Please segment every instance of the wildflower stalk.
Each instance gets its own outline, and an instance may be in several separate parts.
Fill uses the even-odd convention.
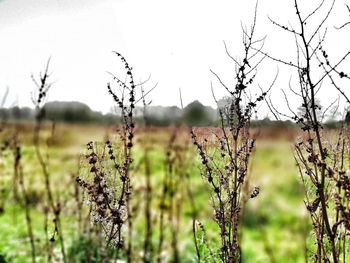
[[[255,141],[250,134],[250,124],[252,116],[255,112],[259,102],[263,101],[268,91],[262,93],[254,99],[247,96],[248,90],[254,81],[256,73],[256,69],[265,56],[259,59],[257,55],[263,44],[263,40],[255,40],[254,37],[256,22],[257,6],[256,5],[253,23],[249,32],[243,28],[243,39],[244,55],[241,60],[235,59],[228,51],[225,45],[227,55],[232,59],[236,67],[236,85],[232,88],[225,84],[215,71],[211,71],[220,84],[230,95],[226,105],[222,106],[218,105],[220,128],[211,137],[199,138],[196,133],[196,129],[191,129],[191,137],[200,157],[202,164],[202,170],[201,175],[208,183],[211,189],[211,198],[214,211],[214,219],[220,230],[221,247],[219,253],[222,262],[242,262],[241,239],[241,216],[242,208],[245,203],[244,198],[244,187],[249,170],[249,161],[255,145]],[[249,198],[255,198],[259,193],[259,188],[255,187],[251,193]],[[260,45],[256,50],[255,45]]]
[[[107,83],[107,90],[120,110],[122,123],[118,130],[119,141],[113,142],[108,140],[102,145],[91,141],[87,145],[87,152],[85,159],[88,166],[88,172],[82,171],[83,174],[77,177],[77,182],[84,190],[91,205],[91,218],[94,223],[101,226],[106,238],[106,247],[113,245],[117,250],[118,255],[120,249],[125,249],[127,262],[132,262],[133,258],[133,229],[131,201],[132,195],[132,187],[130,175],[132,162],[132,153],[135,125],[134,120],[135,98],[135,86],[132,70],[125,58],[119,52],[114,52],[122,62],[126,71],[126,81],[124,82],[112,74],[113,79],[121,92],[118,96],[111,83]],[[125,239],[122,233],[123,226],[127,226],[127,246],[125,246]]]
[[[67,258],[65,250],[64,240],[62,231],[61,226],[61,220],[60,216],[61,212],[61,205],[59,201],[56,203],[53,196],[53,192],[51,184],[51,176],[48,167],[48,156],[45,158],[41,150],[41,143],[40,138],[42,126],[42,122],[44,118],[45,112],[43,105],[47,97],[49,90],[53,84],[48,82],[50,77],[49,70],[50,59],[49,59],[45,68],[44,73],[40,73],[38,82],[32,75],[32,79],[38,89],[33,93],[32,99],[35,106],[36,114],[36,120],[35,124],[33,142],[35,149],[36,156],[39,162],[44,178],[46,192],[48,203],[48,207],[53,215],[54,229],[53,235],[50,240],[55,241],[55,237],[56,233],[59,237],[61,252],[63,258],[63,262],[67,263]],[[49,252],[49,261],[51,257]],[[53,130],[51,134],[53,135]],[[54,128],[54,124],[52,127]],[[50,251],[49,247],[48,251]]]

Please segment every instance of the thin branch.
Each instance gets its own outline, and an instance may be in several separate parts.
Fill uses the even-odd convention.
[[[322,0],[320,4],[308,15],[307,16],[303,21],[304,25],[305,24],[307,20],[317,12],[323,5],[325,0]]]
[[[153,87],[141,96],[141,98],[139,98],[139,99],[135,101],[135,105],[136,104],[139,102],[145,97],[153,91],[158,85],[158,83],[156,83]]]
[[[210,69],[210,71],[216,78],[225,89],[232,95],[232,93],[229,88],[225,85],[221,79],[214,71]]]
[[[345,27],[350,24],[350,21],[345,23],[339,27],[334,27],[339,30]],[[346,4],[347,9],[350,14],[350,7]]]
[[[333,0],[332,4],[325,17],[319,24],[317,28],[314,32],[311,37],[307,43],[307,45],[310,45],[311,42],[316,35],[319,31],[323,25],[327,20],[328,19],[330,14],[333,9],[335,2],[335,0]]]
[[[291,66],[295,68],[300,69],[300,67],[299,67],[292,62],[287,62],[283,60],[279,59],[276,58],[269,55],[269,54],[262,51],[258,51],[262,54],[272,60],[286,65]],[[253,47],[252,48],[254,50],[258,50]]]
[[[226,41],[223,41],[225,49],[225,51],[229,58],[230,58],[234,61],[236,65],[240,66],[240,64],[229,52],[227,48],[227,46],[225,42]]]

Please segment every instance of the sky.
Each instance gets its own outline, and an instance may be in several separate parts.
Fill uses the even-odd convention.
[[[158,82],[157,88],[148,96],[153,105],[180,105],[179,90],[181,88],[183,101],[185,105],[194,100],[198,100],[206,105],[215,106],[210,87],[212,81],[216,98],[227,95],[225,89],[220,86],[210,70],[214,70],[229,86],[234,84],[234,65],[225,52],[223,41],[227,44],[228,49],[233,56],[239,58],[242,53],[242,36],[241,25],[250,25],[254,14],[255,0],[236,1],[229,0],[46,0],[0,0],[0,93],[9,87],[10,93],[7,104],[17,103],[21,106],[31,106],[31,92],[35,87],[31,79],[31,74],[37,76],[51,56],[51,79],[54,83],[49,95],[49,100],[80,101],[89,105],[92,109],[107,112],[112,108],[113,103],[107,92],[106,85],[111,79],[107,72],[123,77],[125,73],[121,70],[120,63],[112,51],[117,51],[123,54],[133,69],[136,82],[144,80],[151,74],[151,79],[145,84],[145,88],[151,88]],[[293,36],[279,29],[269,21],[268,16],[284,24],[295,24],[296,19],[292,0],[260,0],[258,6],[256,38],[266,37],[264,50],[273,56],[289,60],[295,60],[295,46]],[[349,15],[344,5],[347,1],[337,0],[329,24],[327,45],[331,58],[336,62],[350,45],[350,26],[338,31],[333,27],[350,20]],[[257,82],[264,88],[268,88],[278,71],[278,79],[271,93],[272,99],[282,111],[287,107],[280,89],[288,89],[289,79],[293,76],[290,68],[265,59],[259,68]],[[319,93],[322,102],[326,104],[336,97],[336,92],[326,88]],[[320,1],[299,1],[303,12],[307,12]],[[298,99],[291,96],[290,100],[292,104],[299,104]],[[267,109],[262,106],[260,115],[268,115]]]

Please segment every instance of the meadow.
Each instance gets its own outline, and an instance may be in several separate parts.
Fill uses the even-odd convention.
[[[62,38],[64,45],[57,44],[47,49],[60,56],[58,64],[68,69],[67,73],[59,76],[63,84],[58,84],[49,59],[41,72],[31,75],[33,86],[30,95],[33,109],[16,104],[8,109],[10,88],[2,94],[0,112],[0,263],[16,262],[78,262],[144,262],[201,262],[240,263],[291,262],[342,263],[350,262],[350,100],[347,93],[349,45],[344,41],[349,23],[344,15],[350,13],[350,8],[346,1],[337,7],[339,1],[323,0],[311,5],[294,0],[286,13],[278,12],[278,16],[264,12],[276,30],[277,36],[260,21],[257,0],[249,25],[239,20],[240,33],[232,29],[234,40],[240,40],[240,47],[224,42],[225,60],[219,60],[209,67],[204,63],[220,57],[210,48],[199,49],[205,41],[196,46],[189,36],[197,36],[198,4],[191,12],[188,5],[178,10],[168,9],[175,15],[167,33],[181,32],[178,45],[170,39],[168,48],[158,25],[166,25],[167,15],[156,17],[156,23],[139,35],[139,6],[123,19],[124,9],[118,9],[118,20],[125,20],[125,30],[138,38],[130,46],[141,48],[133,57],[130,50],[113,51],[113,69],[106,72],[109,80],[104,89],[110,100],[100,99],[94,78],[100,76],[101,68],[87,71],[82,66],[74,67],[73,59],[92,66],[105,59],[103,53],[92,55],[86,43],[94,43],[91,49],[102,53],[107,46],[94,45],[100,42],[111,48],[114,42],[93,35],[89,28],[81,46],[76,41],[84,30],[75,30],[73,37]],[[26,69],[43,55],[28,51],[18,53],[30,54],[33,63],[28,64],[25,58],[10,55],[4,66],[14,79],[22,79],[21,66]],[[97,108],[111,106],[107,114],[92,111],[89,106],[79,102],[50,102],[51,87],[62,86],[61,98],[83,100],[90,86],[94,90],[89,99]],[[186,88],[196,100],[184,107],[180,88],[178,96],[181,107],[151,106],[153,95],[159,105],[169,105],[174,93],[163,93],[174,86]],[[214,108],[202,105],[205,76],[194,72],[210,67],[210,85]],[[212,23],[216,21],[213,8],[209,16],[201,15],[210,25],[210,30],[202,29],[206,38],[214,39],[224,26]],[[153,70],[157,76],[164,74],[162,95],[152,94],[158,84],[152,85],[151,74],[144,80],[140,71]],[[189,34],[175,29],[182,11],[186,11],[191,22],[186,24]],[[46,40],[55,35],[55,31],[40,30],[37,26],[31,26]],[[162,41],[146,35],[154,26]],[[154,51],[148,49],[144,36],[153,41]],[[70,52],[55,52],[55,47],[65,46]],[[34,45],[38,51],[45,52],[39,39]],[[151,8],[161,14],[158,3]],[[132,58],[130,64],[121,51]],[[119,32],[103,30],[114,36]],[[223,19],[226,13],[216,12]],[[334,11],[339,20],[331,18]],[[71,54],[68,60],[61,54]],[[236,18],[230,10],[229,17]]]
[[[150,243],[153,258],[161,256],[163,262],[174,262],[174,245],[180,262],[197,262],[193,236],[193,218],[198,229],[196,238],[203,255],[208,255],[204,262],[211,262],[209,250],[215,251],[219,246],[217,239],[217,227],[213,221],[210,197],[210,190],[200,175],[200,161],[191,142],[189,127],[150,128],[136,130],[136,144],[133,150],[135,160],[131,171],[134,190],[132,200],[134,213],[133,240],[134,253],[133,258],[135,262],[142,261],[145,239]],[[251,131],[257,139],[257,145],[251,161],[248,189],[258,185],[260,189],[259,196],[247,202],[242,221],[243,227],[241,241],[244,262],[305,262],[307,244],[310,240],[310,224],[303,200],[303,188],[293,156],[293,140],[297,135],[297,130],[293,130],[261,128]],[[114,251],[103,251],[100,246],[103,236],[98,228],[92,224],[87,203],[82,192],[77,186],[76,178],[84,169],[84,158],[87,142],[113,140],[116,127],[79,125],[56,124],[53,132],[49,123],[43,127],[42,137],[43,147],[49,159],[48,164],[54,196],[61,204],[61,225],[67,262],[103,262],[105,255]],[[49,254],[45,239],[49,238],[53,262],[63,260],[60,248],[60,236],[56,233],[52,215],[47,221],[47,235],[45,229],[45,211],[47,204],[44,180],[32,141],[34,124],[20,124],[19,140],[22,145],[23,178],[29,202],[37,261],[45,263]],[[0,221],[1,233],[0,248],[1,262],[31,262],[31,249],[26,220],[25,208],[21,188],[15,195],[13,153],[5,149],[2,153],[1,174],[1,210]],[[177,187],[171,197],[164,197],[164,180],[168,173],[167,151],[169,151],[169,143],[174,135],[177,154],[181,154],[181,164],[174,164],[177,170],[171,174]],[[151,223],[151,234],[146,235],[145,208],[147,201],[147,193],[151,195],[148,203]],[[9,138],[16,125],[12,125],[2,133],[3,142]],[[164,231],[161,255],[156,255],[158,251],[160,231]],[[212,128],[197,128],[202,134],[210,134]],[[146,185],[147,176],[149,177],[151,190],[147,190]],[[163,230],[159,227],[161,214],[163,214]],[[169,208],[170,203],[174,206],[172,216]],[[147,148],[148,162],[144,161]],[[203,224],[206,233],[200,231]]]

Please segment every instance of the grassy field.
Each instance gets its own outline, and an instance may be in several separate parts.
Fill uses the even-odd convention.
[[[242,250],[244,262],[304,262],[305,250],[310,232],[310,223],[303,204],[303,190],[293,156],[291,139],[294,135],[293,131],[278,131],[272,136],[267,135],[272,132],[267,130],[259,134],[250,169],[250,187],[260,186],[260,193],[257,198],[249,200],[243,214]],[[87,126],[57,124],[53,138],[49,143],[42,143],[42,150],[49,155],[48,164],[54,196],[62,205],[61,220],[66,254],[69,262],[100,262],[98,254],[113,253],[113,251],[99,251],[99,243],[103,239],[91,225],[88,213],[88,205],[84,203],[82,209],[78,210],[76,176],[84,172],[84,156],[87,141],[104,141],[109,138],[113,141],[114,136],[113,127]],[[208,187],[200,174],[200,163],[189,136],[188,129],[182,128],[178,136],[178,142],[185,150],[182,163],[186,176],[177,181],[177,189],[175,194],[177,217],[175,217],[179,257],[181,262],[196,262],[196,254],[193,240],[192,225],[193,206],[188,196],[188,188],[193,196],[196,212],[196,221],[204,225],[206,233],[206,239],[199,233],[198,241],[201,249],[207,250],[206,241],[214,252],[218,247],[217,227],[212,220],[213,215]],[[159,235],[159,221],[161,210],[162,183],[166,172],[165,162],[166,148],[174,129],[154,129],[148,132],[138,131],[136,146],[133,150],[135,159],[132,172],[132,178],[134,193],[132,198],[134,213],[133,239],[134,251],[142,251],[134,255],[134,262],[141,261],[145,235],[145,223],[144,210],[146,197],[145,182],[144,149],[147,145],[149,160],[149,171],[152,189],[151,204],[152,233],[150,241],[153,250],[157,251]],[[14,195],[14,164],[12,152],[6,150],[2,152],[0,183],[1,190],[0,239],[0,262],[31,262],[31,252],[23,204],[20,189],[17,199]],[[47,238],[51,238],[54,232],[52,216],[48,219],[48,232],[47,237],[44,231],[46,199],[43,177],[32,143],[32,125],[26,124],[20,127],[20,140],[22,144],[22,160],[24,183],[30,198],[30,208],[38,262],[47,262]],[[171,261],[171,241],[174,233],[168,213],[165,218],[163,261]],[[59,239],[51,243],[53,251],[53,261],[61,261]],[[43,133],[43,142],[51,135],[49,124]],[[10,137],[11,131],[4,131],[3,139]],[[92,254],[87,261],[87,253]],[[207,261],[212,262],[209,256]],[[78,218],[81,213],[80,223]]]

